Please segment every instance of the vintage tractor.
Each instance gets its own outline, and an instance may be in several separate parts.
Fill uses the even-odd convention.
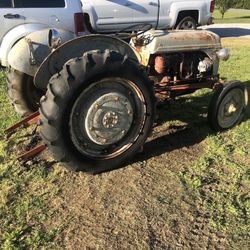
[[[13,48],[9,56],[9,64],[8,77],[10,97],[16,91],[15,96],[21,95],[24,103],[26,95],[29,100],[33,98],[34,92],[24,92],[20,94],[25,84],[34,84],[33,88],[37,97],[44,93],[40,100],[39,110],[7,130],[8,135],[23,125],[37,123],[43,143],[22,154],[19,158],[25,161],[47,147],[56,161],[62,162],[69,168],[76,171],[82,170],[87,172],[96,173],[116,168],[124,164],[142,148],[151,131],[154,122],[157,103],[172,99],[178,96],[188,94],[202,88],[211,88],[214,92],[208,111],[208,121],[212,129],[219,131],[229,129],[241,122],[246,110],[248,94],[244,85],[238,81],[226,82],[220,81],[218,73],[219,60],[227,60],[229,56],[229,50],[221,48],[220,38],[214,33],[207,31],[180,31],[150,30],[142,28],[142,31],[132,33],[129,37],[126,33],[111,35],[90,35],[73,39],[61,44],[62,37],[54,30],[49,30],[49,40],[45,31],[36,32],[19,41]],[[25,75],[27,79],[19,80],[18,84],[14,72]],[[31,110],[23,106],[22,112],[28,114]],[[13,104],[17,107],[21,103],[16,100]]]

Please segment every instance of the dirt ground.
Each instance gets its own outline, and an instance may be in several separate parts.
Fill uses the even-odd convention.
[[[69,249],[123,249],[228,249],[229,243],[223,234],[216,232],[209,224],[209,215],[202,213],[202,201],[194,199],[193,194],[185,189],[177,175],[192,163],[203,151],[203,144],[198,142],[202,139],[199,134],[193,137],[196,131],[180,126],[164,132],[164,126],[156,128],[150,142],[146,144],[144,152],[139,155],[134,162],[124,168],[99,175],[93,176],[82,173],[67,172],[56,184],[61,189],[49,206],[49,218],[54,223],[46,226],[51,227],[65,225],[61,235],[56,238],[58,248]]]

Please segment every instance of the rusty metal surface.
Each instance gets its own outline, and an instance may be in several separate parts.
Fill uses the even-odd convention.
[[[175,85],[173,86],[167,86],[166,89],[170,91],[175,91],[192,90],[204,88],[208,88],[212,89],[214,85],[214,84],[215,83],[207,81],[209,82],[198,83],[190,84]]]
[[[18,160],[21,161],[26,161],[31,158],[32,158],[40,153],[46,149],[46,145],[44,144],[40,144],[30,150],[25,152],[18,156]]]
[[[162,82],[155,83],[154,88],[156,98],[161,99],[167,99],[171,98],[172,94],[177,93],[181,94],[181,93],[185,94],[185,91],[190,91],[194,90],[194,91],[199,89],[206,88],[212,89],[216,86],[217,82],[217,79],[210,79],[206,80],[202,82],[196,82],[193,80],[189,82],[185,83],[183,82],[185,81],[170,81],[166,82],[162,81]]]
[[[83,37],[77,38],[65,43],[50,54],[42,64],[35,75],[34,81],[36,86],[40,88],[46,88],[48,82],[52,75],[59,72],[67,61],[73,58],[81,57],[85,52],[93,50],[103,50],[107,49],[116,51],[123,55],[127,55],[134,60],[140,61],[140,55],[127,43],[117,38],[105,35],[89,35]]]
[[[36,139],[41,137],[37,136],[36,135],[37,126],[36,127],[32,134],[32,138],[30,142],[28,147],[27,147],[26,151],[19,155],[18,155],[17,159],[20,161],[26,161],[31,158],[35,156],[47,148],[45,144],[40,144],[33,147],[35,140],[35,144],[37,144],[40,139],[38,140]],[[8,140],[10,136],[15,133],[20,129],[25,128],[31,125],[39,125],[38,124],[39,119],[40,121],[40,115],[38,110],[27,117],[26,117],[9,128],[5,130],[5,133],[7,137]]]
[[[35,124],[37,124],[40,118],[40,115],[38,111],[33,113],[27,117],[26,117],[9,128],[4,131],[6,135],[7,139],[8,138],[13,134],[19,129],[27,127],[30,125]]]

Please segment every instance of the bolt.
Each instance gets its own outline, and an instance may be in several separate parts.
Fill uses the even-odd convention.
[[[42,120],[39,120],[37,124],[39,126],[41,126],[43,124]]]
[[[45,102],[47,98],[45,95],[43,95],[40,100],[41,102]]]

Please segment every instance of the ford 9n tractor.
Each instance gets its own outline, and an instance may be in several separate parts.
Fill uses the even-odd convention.
[[[39,112],[33,113],[6,131],[10,134],[21,125],[38,123],[43,143],[22,154],[19,159],[26,160],[46,148],[50,151],[56,161],[62,162],[69,168],[76,171],[82,170],[87,172],[96,173],[116,168],[124,164],[140,150],[151,132],[156,115],[156,106],[159,101],[169,100],[181,95],[188,94],[202,88],[211,88],[214,92],[208,110],[208,121],[212,129],[219,131],[229,129],[241,122],[246,110],[248,94],[244,85],[238,81],[224,82],[220,81],[218,72],[220,60],[227,60],[229,56],[229,50],[221,48],[220,38],[214,33],[207,31],[177,31],[157,30],[141,27],[141,31],[131,34],[129,43],[127,35],[122,34],[108,35],[90,35],[70,40],[63,43],[63,35],[54,30],[49,30],[49,40],[45,31],[34,32],[18,42],[11,51],[9,57],[8,83],[10,96],[17,111],[25,115],[39,108]],[[31,100],[35,101],[31,109],[26,104]],[[17,71],[19,76],[26,76],[19,79],[15,78]],[[36,100],[42,95],[39,104]],[[19,96],[21,100],[14,99]],[[33,91],[27,92],[28,88]]]

